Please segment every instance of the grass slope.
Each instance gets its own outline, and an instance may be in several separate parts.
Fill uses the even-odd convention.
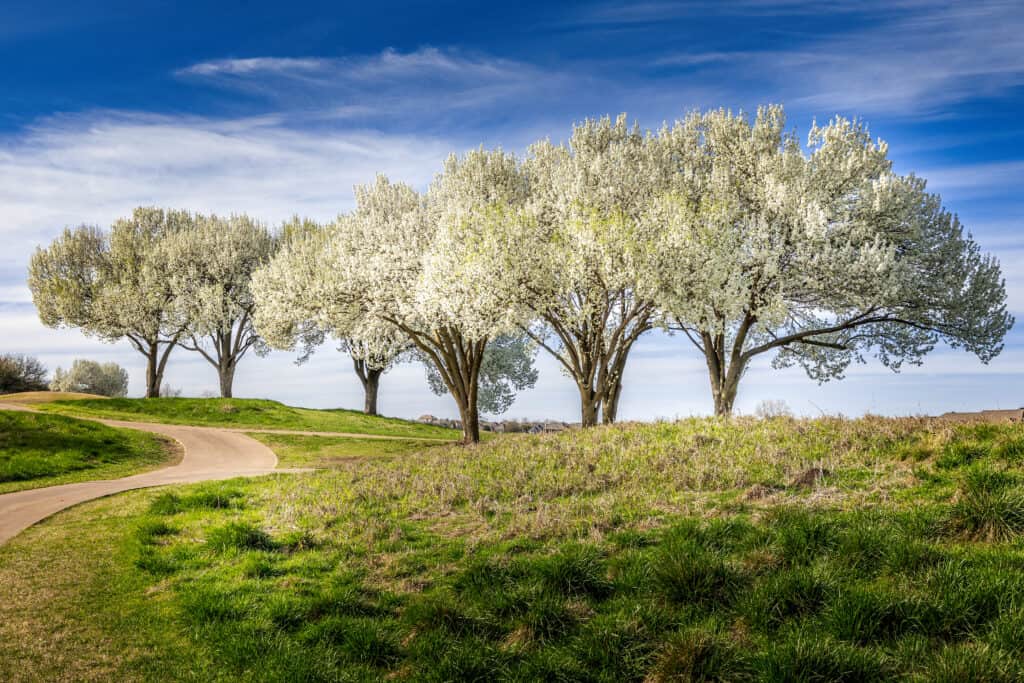
[[[658,681],[666,680],[1015,681],[1024,674],[1024,427],[875,419],[795,421],[781,419],[614,426],[556,435],[505,436],[473,448],[439,446],[419,454],[336,461],[335,469],[314,474],[217,483],[122,495],[115,520],[99,521],[113,506],[104,500],[79,507],[27,532],[0,553],[1,606],[19,600],[38,607],[30,615],[0,606],[0,679],[52,675],[54,651],[78,673],[160,680],[501,680]],[[24,574],[27,560],[54,573],[49,582]],[[80,552],[73,568],[57,560]],[[66,578],[71,572],[85,575],[78,587]]]
[[[276,453],[281,468],[300,467],[313,467],[317,468],[334,467],[353,459],[412,455],[430,448],[441,447],[436,441],[411,439],[392,440],[351,437],[339,438],[269,433],[250,433],[249,436],[264,443]]]
[[[23,489],[97,479],[118,478],[167,464],[177,453],[174,443],[152,434],[124,429],[117,429],[91,422],[60,416],[2,410],[0,414],[0,494]]]
[[[74,392],[35,391],[33,392],[20,392],[9,394],[0,395],[0,404],[35,405],[61,400],[68,400],[91,399],[104,400],[106,397],[90,394]]]
[[[319,410],[290,407],[275,401],[252,399],[157,398],[153,399],[118,399],[57,401],[38,406],[43,410],[67,415],[176,424],[261,428],[348,433],[424,438],[453,439],[458,437],[457,432],[401,419],[370,416],[360,412],[340,409],[330,410]]]

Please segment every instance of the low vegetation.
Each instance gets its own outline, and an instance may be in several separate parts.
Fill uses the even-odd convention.
[[[1024,625],[1024,427],[882,419],[798,421],[783,418],[616,426],[554,435],[509,435],[475,447],[434,446],[423,453],[330,458],[339,440],[310,449],[335,465],[327,471],[126,494],[109,521],[110,501],[90,503],[30,531],[0,550],[0,584],[41,610],[30,619],[0,607],[0,662],[31,661],[44,676],[58,659],[83,676],[224,680],[882,680],[1011,681],[1024,676],[1020,633]],[[49,564],[73,548],[81,560],[68,570],[87,575],[78,583],[22,575],[25,562]],[[94,570],[92,553],[105,554]]]
[[[100,424],[61,416],[1,410],[0,415],[0,494],[17,490],[89,480],[117,478],[167,464],[179,453],[174,443],[156,435],[128,429],[117,429]]]
[[[451,439],[459,435],[453,430],[392,418],[384,418],[344,409],[320,410],[290,407],[275,401],[251,399],[210,399],[188,398],[116,399],[57,401],[38,407],[51,412],[75,416],[191,425],[314,431],[441,439]]]
[[[278,457],[279,462],[278,466],[282,468],[299,467],[336,467],[354,459],[364,459],[382,456],[394,456],[409,455],[440,447],[437,441],[414,439],[393,439],[342,437],[338,438],[270,433],[249,433],[250,436],[262,442],[272,449]]]
[[[124,397],[127,393],[129,378],[127,371],[115,362],[102,363],[85,359],[76,359],[68,371],[58,366],[49,385],[51,391],[83,393],[111,397]]]
[[[41,404],[62,400],[103,399],[107,397],[83,393],[51,391],[47,390],[42,390],[38,391],[30,391],[20,392],[4,395],[0,395],[0,404],[12,404],[16,406],[37,406]]]
[[[22,392],[32,392],[46,389],[46,368],[37,358],[20,354],[0,354],[0,395]]]

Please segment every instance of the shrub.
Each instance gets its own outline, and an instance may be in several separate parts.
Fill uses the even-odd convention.
[[[85,393],[111,397],[123,397],[127,394],[128,380],[128,374],[126,370],[117,364],[112,362],[102,364],[91,360],[77,359],[67,372],[58,366],[49,388],[54,391]]]
[[[46,389],[46,368],[36,357],[19,354],[5,354],[0,356],[0,394],[15,393],[33,391],[42,391]]]
[[[767,419],[793,416],[792,410],[784,400],[762,400],[756,406],[754,412],[755,417],[762,419]]]

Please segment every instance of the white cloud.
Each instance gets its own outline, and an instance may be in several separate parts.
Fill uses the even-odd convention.
[[[927,179],[929,190],[939,192],[945,197],[955,197],[961,199],[971,199],[981,197],[1005,197],[1015,199],[1020,197],[1020,189],[1024,184],[1024,161],[1011,161],[968,164],[922,170],[917,174]]]
[[[84,222],[106,224],[137,205],[156,204],[222,212],[245,211],[274,223],[298,212],[326,220],[349,206],[353,185],[369,181],[378,171],[421,187],[427,183],[445,155],[458,145],[454,141],[416,135],[387,135],[371,131],[302,132],[259,119],[218,122],[201,119],[118,114],[51,119],[0,145],[0,205],[4,205],[4,220],[0,230],[8,239],[7,258],[0,259],[0,270],[37,241],[52,236],[63,227]]]
[[[224,59],[198,63],[179,70],[175,73],[180,76],[195,76],[210,77],[226,75],[245,75],[261,73],[276,73],[281,74],[298,73],[321,70],[324,66],[325,60],[317,58],[262,58]]]
[[[1024,9],[1019,3],[985,0],[969,3],[909,2],[842,3],[829,6],[829,12],[846,11],[860,13],[871,27],[864,29],[830,31],[827,25],[821,35],[794,33],[789,46],[729,51],[719,49],[666,55],[654,63],[660,66],[676,64],[693,76],[693,67],[706,67],[705,77],[731,80],[750,95],[784,101],[795,108],[856,113],[883,113],[893,116],[921,118],[949,115],[949,105],[971,98],[1003,95],[1024,83],[1024,55],[1019,38],[1024,30]],[[734,5],[686,6],[686,11],[727,21],[729,14],[742,10],[748,17],[760,11],[819,15],[820,4],[795,1],[781,5],[755,1]],[[622,13],[607,7],[603,14],[609,22],[640,23],[684,18],[682,9],[663,3],[648,3]]]
[[[565,93],[566,77],[560,73],[543,70],[522,62],[429,47],[408,52],[387,49],[377,54],[336,57],[223,59],[198,63],[176,71],[179,78],[262,96],[273,102],[278,107],[308,119],[367,120],[378,126],[384,121],[415,120],[420,128],[454,110],[476,109],[521,103],[526,92],[533,98],[555,98]]]

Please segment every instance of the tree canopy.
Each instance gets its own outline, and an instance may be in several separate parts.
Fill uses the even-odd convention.
[[[181,320],[172,313],[175,295],[171,285],[171,267],[160,248],[162,240],[191,226],[194,219],[188,212],[140,206],[129,217],[117,220],[107,232],[91,225],[66,230],[47,247],[37,249],[30,262],[28,282],[41,321],[49,327],[77,327],[86,334],[110,342],[125,338],[147,361],[146,396],[158,396],[167,359],[184,332]]]
[[[656,198],[643,229],[655,260],[648,269],[656,283],[657,299],[672,324],[705,355],[717,414],[731,413],[740,380],[753,357],[776,350],[775,367],[799,365],[818,382],[841,377],[850,363],[872,354],[895,371],[904,363],[917,363],[940,342],[970,351],[985,363],[998,354],[1013,318],[1007,313],[1005,288],[998,263],[982,252],[936,195],[926,193],[924,179],[894,174],[885,144],[872,139],[863,123],[839,118],[809,131],[806,152],[794,134],[786,131],[782,107],[764,107],[753,119],[721,110],[692,114],[659,136],[679,165],[670,192]]]
[[[258,354],[264,354],[268,348],[256,331],[253,320],[255,303],[251,290],[252,274],[269,261],[277,247],[277,240],[267,227],[243,214],[227,217],[195,215],[190,226],[167,237],[160,245],[160,259],[167,264],[172,295],[172,311],[183,332],[180,346],[199,354],[218,371],[221,397],[231,397],[235,373],[239,362],[251,350]]]

